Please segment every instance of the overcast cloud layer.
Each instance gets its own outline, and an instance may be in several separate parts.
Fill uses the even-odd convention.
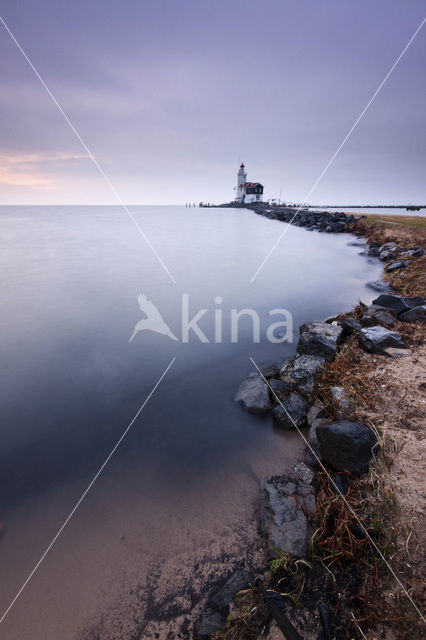
[[[218,202],[232,199],[238,162],[245,161],[249,179],[263,182],[266,198],[281,195],[288,200],[302,200],[425,15],[424,0],[351,2],[343,0],[263,0],[175,0],[111,1],[3,1],[2,16],[127,203],[183,203],[188,200]],[[0,203],[117,203],[115,199],[4,28],[0,24]],[[310,199],[312,203],[425,203],[426,24]]]

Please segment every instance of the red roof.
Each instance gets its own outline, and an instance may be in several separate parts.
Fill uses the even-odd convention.
[[[245,168],[245,167],[244,163],[241,163],[240,168]]]
[[[261,184],[258,182],[247,182],[242,185],[242,186],[248,188],[252,188],[259,185]]]

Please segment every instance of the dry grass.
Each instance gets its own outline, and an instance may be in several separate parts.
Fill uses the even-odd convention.
[[[426,248],[426,219],[414,216],[409,219],[413,221],[413,226],[397,224],[382,223],[378,224],[369,220],[361,219],[354,226],[354,231],[358,234],[364,235],[369,243],[378,241],[383,244],[390,242],[409,248],[414,246]],[[390,273],[384,273],[384,279],[389,282],[395,291],[402,295],[409,296],[426,295],[426,255],[413,260],[407,267]]]
[[[374,467],[367,477],[353,479],[345,501],[333,491],[325,474],[319,473],[318,507],[316,516],[318,527],[314,539],[313,556],[319,558],[335,578],[335,602],[338,626],[335,630],[335,638],[371,637],[369,630],[381,631],[387,638],[390,631],[396,633],[396,637],[411,640],[422,637],[420,620],[399,585],[391,578],[385,561],[390,562],[404,583],[411,588],[411,596],[419,602],[422,585],[418,575],[415,581],[407,574],[405,553],[397,557],[399,539],[407,540],[409,534],[399,516],[398,504],[394,493],[383,480],[387,473],[393,454],[393,443],[382,439],[382,449]],[[362,523],[370,538],[365,533],[357,520]]]
[[[399,215],[366,214],[362,214],[367,217],[367,222],[369,225],[376,224],[392,224],[390,225],[398,224],[404,226],[420,228],[426,228],[426,217],[417,216]]]
[[[382,243],[393,242],[407,247],[418,246],[426,248],[426,218],[414,217],[410,217],[412,224],[405,224],[393,222],[394,216],[388,216],[392,221],[387,221],[375,222],[371,216],[368,218],[361,218],[354,226],[354,232],[361,235],[364,235],[369,243],[377,241]],[[409,219],[404,217],[404,222]]]
[[[237,593],[236,602],[237,606],[233,614],[228,617],[224,630],[219,632],[214,636],[215,640],[257,640],[265,629],[268,619],[268,614],[262,597],[258,589],[254,588]]]
[[[408,266],[401,270],[397,270],[393,272],[384,274],[384,279],[390,283],[393,289],[398,293],[405,296],[416,296],[425,295],[426,291],[426,254],[421,257],[414,260]]]

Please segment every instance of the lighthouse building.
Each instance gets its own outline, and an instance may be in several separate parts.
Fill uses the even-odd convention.
[[[244,163],[241,163],[237,176],[236,202],[243,203],[250,203],[263,201],[262,200],[264,186],[258,182],[247,182],[247,175]]]

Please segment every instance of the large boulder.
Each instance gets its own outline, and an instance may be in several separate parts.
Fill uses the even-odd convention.
[[[271,395],[271,399],[274,404],[277,400],[281,401],[291,392],[292,388],[291,384],[287,382],[280,380],[274,379],[269,380],[269,384]]]
[[[302,354],[313,355],[321,357],[328,361],[333,360],[335,356],[342,337],[343,328],[337,324],[330,324],[318,321],[301,324],[300,331],[300,337],[297,348],[297,351]]]
[[[415,322],[426,323],[426,306],[424,303],[423,305],[414,307],[403,313],[399,316],[400,320],[407,322]]]
[[[425,305],[426,299],[422,296],[405,297],[397,295],[391,295],[381,295],[373,301],[373,305],[387,308],[394,311],[397,315],[401,316],[411,309]]]
[[[322,369],[325,363],[324,358],[310,355],[297,355],[284,362],[280,372],[280,380],[289,385],[292,390],[298,390],[310,394],[314,393],[316,387],[321,374]]]
[[[389,294],[381,294],[373,301],[373,305],[375,305],[392,309],[398,314],[408,310],[409,307],[401,296]]]
[[[316,436],[318,440],[320,457],[321,461],[337,471],[346,471],[357,474],[366,471],[373,454],[373,449],[377,443],[377,439],[373,431],[367,426],[360,423],[343,420],[327,424],[322,424],[316,427]]]
[[[295,393],[291,393],[288,397],[282,400],[281,403],[275,406],[272,411],[272,416],[276,424],[281,428],[288,429],[302,428],[307,426],[307,420],[308,404],[305,398],[299,394]]]
[[[369,351],[373,353],[377,353],[383,355],[390,355],[387,351],[388,348],[395,349],[407,349],[407,345],[403,341],[399,333],[395,331],[391,331],[381,326],[373,326],[375,327],[364,328],[359,332],[358,337],[359,342]]]
[[[308,549],[313,530],[307,517],[316,509],[315,493],[311,483],[314,473],[300,461],[294,468],[290,475],[268,476],[261,479],[260,487],[261,491],[261,515],[262,527],[268,539],[269,547],[276,547],[293,556],[303,555]]]
[[[271,403],[270,399],[268,386],[260,375],[252,375],[242,382],[235,397],[235,401],[243,406],[247,411],[254,413],[260,413],[268,411],[271,407]]]
[[[365,308],[362,316],[360,320],[361,325],[364,327],[379,325],[394,326],[396,323],[397,314],[394,310],[389,308],[376,305],[372,305]]]

